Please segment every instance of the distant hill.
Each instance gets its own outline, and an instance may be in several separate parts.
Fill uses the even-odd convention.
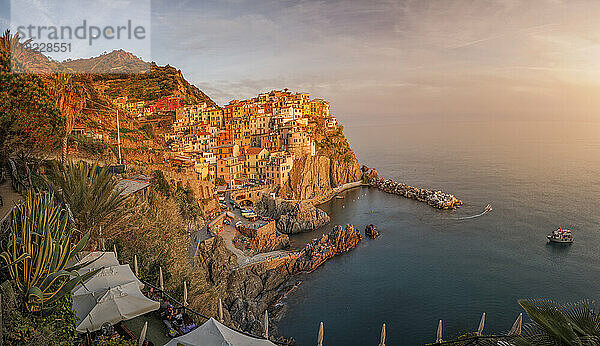
[[[144,61],[131,53],[121,50],[115,50],[115,51],[95,57],[84,59],[69,60],[61,63],[61,65],[67,69],[80,73],[104,74],[109,73],[121,74],[142,73],[150,70],[150,63]]]
[[[154,63],[145,62],[131,53],[121,50],[116,51],[96,57],[62,62],[61,65],[66,69],[90,74],[94,89],[102,96],[113,99],[127,95],[129,101],[145,101],[151,104],[162,97],[173,96],[181,97],[185,104],[192,104],[205,102],[210,105],[216,105],[214,101],[199,89],[187,82],[180,71],[169,65],[165,66],[158,66]]]
[[[169,65],[159,66],[154,63],[145,62],[131,53],[121,50],[115,51],[92,58],[75,60],[58,63],[63,72],[73,71],[80,72],[73,77],[85,88],[87,101],[85,110],[76,120],[76,124],[94,132],[110,136],[114,140],[116,136],[116,106],[111,102],[120,97],[127,97],[127,102],[144,101],[146,107],[153,105],[160,99],[173,96],[181,98],[182,104],[195,104],[205,102],[209,105],[216,106],[215,102],[203,92],[185,79],[181,71]],[[162,112],[152,116],[151,121],[139,120],[123,112],[120,117],[121,137],[124,156],[130,159],[138,158],[143,161],[161,161],[159,157],[151,158],[147,150],[163,149],[163,144],[159,134],[170,131],[174,118],[174,112]]]

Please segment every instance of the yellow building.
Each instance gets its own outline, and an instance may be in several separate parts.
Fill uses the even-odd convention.
[[[266,162],[269,157],[269,152],[267,149],[258,147],[251,147],[246,150],[246,158],[244,164],[244,172],[248,178],[257,180],[260,179],[260,162]]]
[[[210,172],[209,168],[210,164],[207,162],[198,162],[200,163],[195,163],[194,167],[196,172],[197,173],[199,178],[203,180],[205,179],[209,179],[210,177]]]

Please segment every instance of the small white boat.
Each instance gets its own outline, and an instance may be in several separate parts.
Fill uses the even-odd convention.
[[[493,210],[491,205],[489,204],[485,207],[484,212],[488,212]]]
[[[549,242],[560,243],[568,244],[573,243],[574,239],[571,231],[572,230],[559,228],[555,230],[552,233],[547,236]]]
[[[345,196],[337,195],[336,194],[336,198],[339,199],[343,199],[344,197]]]

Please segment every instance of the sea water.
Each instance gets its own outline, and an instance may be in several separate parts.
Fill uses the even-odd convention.
[[[287,310],[278,325],[281,332],[296,339],[299,345],[315,345],[319,323],[323,320],[325,345],[374,345],[378,343],[382,323],[386,323],[388,345],[419,345],[435,341],[438,320],[443,320],[443,337],[449,340],[463,333],[476,330],[482,313],[486,313],[485,333],[505,333],[522,310],[518,304],[520,298],[549,298],[562,302],[600,298],[600,123],[508,122],[423,122],[365,127],[346,127],[345,132],[361,164],[377,168],[380,176],[411,185],[442,190],[456,195],[466,205],[454,211],[437,210],[423,203],[368,188],[359,188],[346,192],[343,199],[334,199],[321,206],[332,218],[330,224],[314,232],[292,236],[292,245],[298,247],[330,230],[333,225],[352,223],[362,231],[367,224],[374,223],[382,235],[375,240],[365,239],[352,251],[329,261],[312,273],[301,277],[303,283],[285,299]],[[572,228],[576,242],[570,246],[546,244],[546,235],[559,226]],[[455,218],[481,213],[489,202],[493,211],[475,219],[459,220]]]

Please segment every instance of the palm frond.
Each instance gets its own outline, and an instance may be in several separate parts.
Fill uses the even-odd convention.
[[[575,346],[592,345],[600,345],[600,318],[595,302],[586,300],[562,305],[550,300],[544,299],[532,299],[530,300],[520,300],[519,303],[525,310],[533,322],[525,325],[524,325],[522,335],[514,340],[514,345],[571,345]]]

